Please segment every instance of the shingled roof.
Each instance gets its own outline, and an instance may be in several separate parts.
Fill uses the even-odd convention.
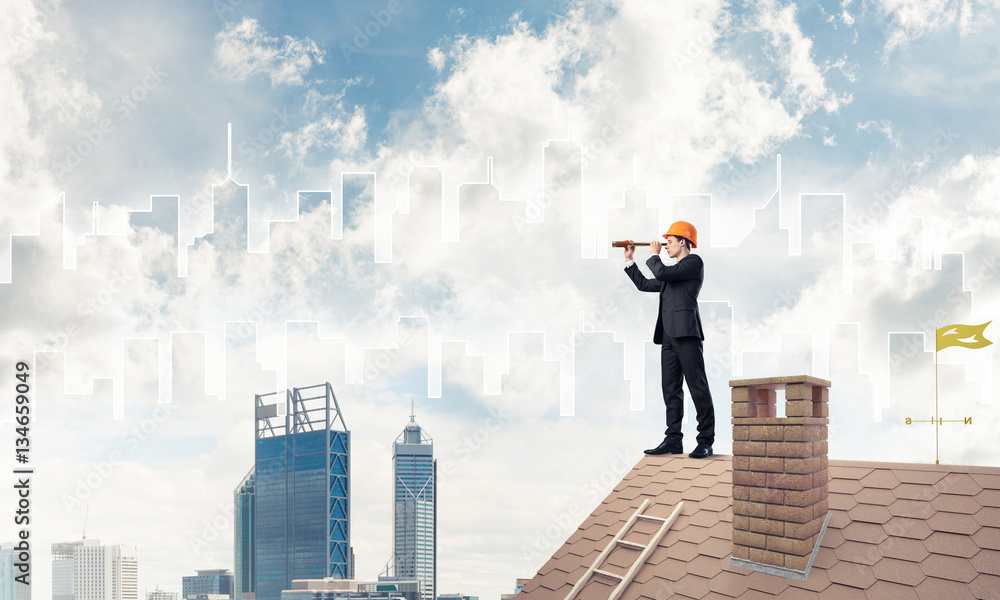
[[[829,502],[831,517],[807,580],[798,581],[729,565],[732,547],[732,457],[722,455],[700,461],[682,456],[644,457],[557,551],[518,595],[525,600],[562,600],[645,498],[651,503],[644,513],[664,518],[683,500],[681,513],[625,589],[623,600],[679,598],[797,598],[958,600],[964,598],[1000,599],[1000,468],[842,461],[830,461]],[[583,600],[606,600],[618,581],[595,575],[577,597]],[[639,552],[622,546],[611,553],[601,568],[623,576]],[[644,544],[658,527],[654,522],[638,522],[624,540]]]
[[[757,476],[755,464],[769,465],[771,447],[786,453],[795,426],[816,427],[814,417],[792,417],[783,422],[786,437],[761,444],[767,449],[747,467],[745,457],[719,456],[698,460],[682,456],[644,456],[519,593],[524,600],[564,600],[582,578],[585,584],[577,590],[577,600],[609,600],[622,577],[628,581],[620,591],[622,600],[681,598],[792,598],[957,600],[965,598],[1000,599],[1000,468],[826,460],[824,425],[819,457],[804,459],[823,463],[810,485],[826,494],[808,519],[822,518],[827,528],[807,539],[820,541],[807,550],[812,562],[804,571],[758,564],[774,558],[798,523],[769,515],[782,515],[802,497],[798,491],[754,502],[754,495],[774,493],[770,475],[763,484],[751,483],[749,500],[737,500],[737,542],[734,546],[734,487],[742,496],[748,486],[733,484],[734,472],[744,481]],[[762,400],[745,418],[759,418],[770,424],[777,420],[767,403],[770,391],[754,389],[750,397]],[[678,515],[658,541],[653,539],[663,522],[683,502]],[[760,425],[759,436],[776,435],[772,425]],[[642,518],[625,527],[647,499]],[[751,429],[749,441],[734,448],[753,448],[755,434]],[[643,546],[651,545],[648,556],[637,566]],[[765,380],[733,381],[760,387]],[[819,388],[830,383],[809,377]],[[624,528],[623,544],[613,541]],[[594,566],[603,571],[587,576]],[[610,553],[595,564],[607,547]],[[818,391],[815,400],[827,399]]]

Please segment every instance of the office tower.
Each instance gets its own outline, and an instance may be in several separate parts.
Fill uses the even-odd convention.
[[[63,543],[55,543],[51,545],[52,561],[52,600],[73,600],[74,549],[84,543],[81,541]]]
[[[331,577],[343,579],[353,578],[353,562],[350,544],[349,509],[349,464],[350,436],[331,385],[327,384],[291,389],[285,392],[283,417],[278,415],[278,393],[256,395],[255,444],[254,569],[255,594],[258,600],[279,600],[281,591],[291,589],[291,580]]]
[[[117,545],[101,546],[99,540],[83,540],[79,542],[63,544],[53,544],[53,596],[57,593],[55,586],[57,564],[64,575],[68,563],[67,550],[72,547],[72,599],[77,600],[138,600],[138,561],[135,546]],[[57,550],[60,554],[58,560],[56,556]],[[60,594],[65,590],[59,589]]]
[[[254,592],[254,573],[253,569],[254,551],[254,511],[255,489],[255,471],[253,466],[234,491],[234,529],[235,545],[234,549],[235,565],[235,583],[233,597],[239,599],[245,593]]]
[[[16,580],[16,577],[23,574],[14,564],[19,562],[18,557],[19,552],[15,547],[15,543],[2,543],[0,547],[0,600],[30,600],[30,587]],[[29,582],[33,581],[29,578]]]
[[[158,586],[157,589],[153,591],[146,591],[146,600],[178,600],[178,596],[177,592],[162,590],[161,591]]]
[[[197,575],[191,576],[183,576],[182,581],[182,598],[204,594],[223,595],[233,599],[234,579],[232,571],[225,569],[216,569],[214,570],[197,570]]]
[[[410,422],[393,444],[393,469],[394,493],[393,516],[394,529],[393,548],[393,576],[398,579],[418,579],[421,584],[421,600],[434,600],[436,596],[436,462],[433,457],[433,440],[423,433],[411,411]]]

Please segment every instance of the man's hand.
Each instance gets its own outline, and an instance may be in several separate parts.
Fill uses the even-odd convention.
[[[657,255],[660,253],[662,245],[659,241],[652,241],[650,244],[650,253],[653,255]]]
[[[626,261],[632,261],[634,256],[635,246],[631,244],[625,247],[624,254]]]

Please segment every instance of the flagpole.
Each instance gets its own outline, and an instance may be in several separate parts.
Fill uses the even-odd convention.
[[[938,433],[940,426],[938,422],[937,401],[937,345],[935,342],[934,349],[934,464],[938,465],[941,464],[941,450],[938,444]]]

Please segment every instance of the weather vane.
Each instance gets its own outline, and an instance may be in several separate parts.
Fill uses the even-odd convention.
[[[954,346],[975,349],[986,347],[994,343],[985,337],[984,330],[992,321],[977,326],[960,324],[947,325],[936,329],[935,370],[935,414],[933,419],[919,420],[908,417],[904,420],[907,425],[928,422],[933,423],[935,428],[935,464],[940,464],[939,457],[939,428],[941,424],[948,422],[957,422],[971,425],[973,417],[966,417],[962,419],[943,419],[939,417],[938,394],[938,365],[937,354],[943,349]]]

